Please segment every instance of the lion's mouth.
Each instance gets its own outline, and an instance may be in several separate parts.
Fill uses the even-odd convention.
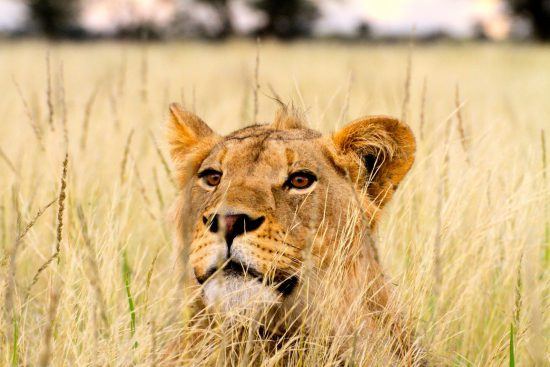
[[[255,279],[261,283],[264,283],[268,286],[273,286],[278,292],[284,296],[289,296],[297,286],[299,279],[296,275],[286,275],[281,272],[277,272],[273,275],[266,278],[263,274],[252,267],[245,265],[238,261],[232,259],[223,266],[221,272],[227,277],[249,277]],[[195,274],[198,282],[202,285],[204,283],[216,273],[218,272],[218,268],[211,268],[204,275],[200,275]]]
[[[237,261],[231,260],[224,265],[222,272],[227,276],[250,276],[259,279],[263,278],[261,273],[257,271],[253,268],[249,266],[246,266]]]

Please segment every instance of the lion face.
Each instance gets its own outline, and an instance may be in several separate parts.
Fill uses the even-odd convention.
[[[341,214],[335,204],[347,203],[354,193],[352,186],[347,184],[344,172],[335,168],[325,141],[319,133],[305,129],[282,131],[263,126],[257,126],[240,130],[220,140],[201,163],[196,175],[191,179],[190,212],[192,216],[193,235],[190,251],[190,263],[197,281],[203,285],[218,270],[219,275],[205,285],[205,297],[208,304],[214,303],[216,296],[227,300],[247,298],[246,289],[262,295],[262,300],[272,301],[290,296],[298,284],[305,249],[314,236],[327,210],[331,222]],[[330,190],[331,184],[338,187]],[[239,294],[239,287],[245,294]]]
[[[303,126],[299,119],[283,111],[278,114],[273,124],[250,126],[223,137],[217,135],[199,118],[172,104],[170,126],[171,152],[182,188],[178,210],[178,232],[187,249],[192,278],[203,287],[203,299],[206,305],[218,305],[226,311],[252,304],[283,305],[295,302],[302,276],[305,258],[310,259],[315,270],[320,272],[335,254],[338,231],[350,210],[361,210],[361,219],[356,238],[364,240],[376,222],[378,210],[385,204],[412,163],[415,142],[408,128],[394,119],[378,117],[359,120],[329,137]],[[349,251],[358,250],[353,259],[375,262],[375,256],[359,243]]]

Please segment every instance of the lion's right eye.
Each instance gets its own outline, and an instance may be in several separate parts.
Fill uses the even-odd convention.
[[[210,169],[205,170],[200,173],[199,172],[199,177],[206,185],[210,187],[214,187],[218,185],[221,181],[222,173],[218,171]]]

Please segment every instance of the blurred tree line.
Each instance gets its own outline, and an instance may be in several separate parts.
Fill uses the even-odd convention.
[[[74,0],[28,0],[28,5],[34,24],[35,30],[42,33],[48,37],[53,38],[59,38],[71,34],[75,28],[74,20],[76,17],[78,9],[78,3]]]
[[[266,17],[266,22],[255,31],[252,35],[261,36],[274,36],[283,39],[290,39],[298,37],[310,36],[314,23],[319,13],[315,4],[309,0],[250,0],[248,3],[251,7],[263,13]],[[222,29],[219,34],[222,38],[232,33],[229,11],[229,0],[200,0],[201,2],[212,5],[216,9],[222,20],[223,24]]]
[[[262,13],[265,17],[265,22],[250,34],[254,36],[276,37],[283,39],[290,39],[311,36],[314,24],[319,15],[319,10],[313,0],[248,0],[247,5],[253,9]],[[84,37],[85,33],[78,25],[76,21],[79,13],[81,2],[87,0],[27,0],[35,30],[50,38],[77,37]],[[212,34],[201,34],[206,37],[221,39],[234,34],[230,12],[230,0],[194,0],[200,3],[209,6],[215,11],[221,24],[218,30]],[[119,36],[132,38],[151,37],[160,37],[160,30],[144,21],[142,24],[134,24],[117,32]],[[176,18],[180,21],[187,21],[191,16]]]
[[[261,13],[264,17],[265,21],[249,34],[252,36],[275,37],[282,39],[290,39],[309,36],[313,33],[315,22],[321,13],[315,0],[243,0],[249,7]],[[76,21],[83,3],[91,0],[20,0],[26,2],[31,13],[34,31],[51,38],[78,37],[89,37]],[[200,27],[190,30],[193,26],[193,13],[176,17],[175,23],[166,27],[172,29],[181,29],[180,35],[186,36],[190,33],[197,36],[222,39],[235,33],[232,21],[230,7],[233,0],[173,0],[180,3],[196,2],[211,8],[217,16],[219,25],[214,32],[208,32]],[[534,37],[540,40],[550,40],[550,0],[507,0],[508,10],[517,17],[528,20]],[[152,24],[143,21],[120,28],[115,36],[133,38],[165,36],[166,29],[160,29]],[[357,37],[366,38],[370,32],[369,25],[365,24],[357,30]]]
[[[550,40],[550,0],[509,0],[511,10],[516,14],[521,17],[527,18],[530,22],[532,27],[533,35],[540,40]]]

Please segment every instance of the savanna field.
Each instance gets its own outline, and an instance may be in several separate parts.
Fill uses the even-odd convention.
[[[0,286],[0,366],[160,366],[162,350],[182,333],[190,332],[189,297],[182,284],[183,264],[174,236],[169,210],[178,192],[164,136],[169,102],[178,102],[195,112],[220,133],[228,133],[255,121],[270,122],[278,105],[270,98],[276,95],[304,110],[310,126],[327,133],[362,115],[386,114],[405,119],[417,136],[417,160],[383,215],[376,234],[382,265],[396,287],[402,311],[414,321],[419,339],[440,366],[549,366],[550,316],[550,47],[513,44],[469,44],[389,45],[321,43],[261,43],[258,54],[254,42],[205,43],[85,43],[5,42],[0,43]],[[222,350],[235,342],[213,326],[208,342],[189,346],[183,365],[225,365]],[[324,343],[309,340],[295,347],[292,366],[339,365]],[[347,365],[380,365],[359,352]],[[266,366],[279,366],[285,361],[276,355],[261,361]]]

